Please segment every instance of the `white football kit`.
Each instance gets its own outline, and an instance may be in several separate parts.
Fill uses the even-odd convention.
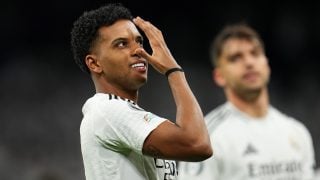
[[[144,110],[132,101],[112,94],[106,94],[98,93],[87,100],[83,107],[83,119],[80,126],[81,146],[86,178],[88,180],[169,180],[177,178],[177,167],[175,161],[159,159],[143,155],[142,152],[143,144],[148,135],[159,125],[167,119],[162,118]]]
[[[182,180],[312,180],[314,173],[314,169],[315,162],[314,151],[311,137],[308,131],[303,124],[294,119],[283,114],[274,108],[269,106],[267,115],[262,118],[256,118],[250,117],[239,110],[229,102],[227,102],[209,113],[205,118],[208,130],[209,131],[214,154],[211,158],[199,163],[195,163],[179,162],[179,179]]]

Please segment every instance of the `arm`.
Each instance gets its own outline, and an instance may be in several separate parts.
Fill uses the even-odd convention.
[[[209,137],[201,109],[189,86],[185,77],[184,73],[178,71],[170,74],[168,80],[177,108],[175,124],[170,121],[166,121],[158,126],[155,130],[152,131],[145,141],[143,147],[143,153],[154,157],[179,160],[188,161],[200,161],[208,158],[212,155],[212,151]],[[135,24],[141,29],[142,29],[149,40],[150,45],[152,49],[152,55],[150,55],[142,48],[137,48],[136,53],[144,58],[159,72],[164,75],[167,70],[175,67],[179,67],[179,66],[171,54],[165,42],[160,30],[159,30],[149,22],[145,21],[138,17],[134,19]]]

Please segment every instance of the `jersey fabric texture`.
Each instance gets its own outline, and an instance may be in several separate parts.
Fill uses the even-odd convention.
[[[159,125],[167,119],[162,118],[144,110],[132,101],[112,94],[106,94],[98,93],[87,100],[83,107],[83,118],[80,126],[81,148],[85,171],[86,180],[155,180],[176,179],[177,175],[177,169],[176,162],[168,160],[158,159],[148,156],[142,154],[143,143],[149,134]]]
[[[214,153],[213,157],[199,163],[193,163],[179,162],[179,179],[182,180],[311,180],[313,177],[315,161],[314,156],[314,151],[311,137],[308,131],[303,124],[296,120],[283,114],[271,106],[269,107],[267,115],[262,118],[254,118],[250,117],[239,110],[229,102],[227,102],[209,113],[205,117]]]

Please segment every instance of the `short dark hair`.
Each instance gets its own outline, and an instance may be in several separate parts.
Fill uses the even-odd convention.
[[[264,44],[261,38],[257,32],[254,29],[244,22],[240,22],[242,23],[237,23],[225,26],[218,34],[214,40],[210,47],[210,50],[211,62],[213,66],[218,66],[218,60],[222,52],[222,49],[226,41],[233,38],[242,39],[246,39],[251,41],[253,40],[257,40],[261,47],[264,52]]]
[[[83,71],[91,74],[85,62],[85,58],[88,53],[90,53],[91,49],[95,42],[99,37],[98,30],[100,27],[112,25],[117,21],[121,19],[127,19],[132,21],[133,17],[129,9],[125,7],[120,3],[111,3],[97,9],[85,12],[74,22],[73,27],[71,33],[71,43],[73,55],[76,62]]]

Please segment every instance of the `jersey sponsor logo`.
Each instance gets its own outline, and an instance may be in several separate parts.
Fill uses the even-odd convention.
[[[247,155],[254,154],[258,153],[257,149],[251,144],[249,143],[246,148],[243,154],[245,157]]]
[[[204,164],[201,162],[188,162],[187,164],[186,162],[184,169],[185,167],[185,172],[186,172],[190,175],[195,176],[199,175],[203,170],[203,168]]]
[[[165,170],[164,171],[164,175],[163,180],[169,180],[176,179],[177,175],[178,177],[178,172],[177,168],[176,163],[175,161],[171,161],[160,159],[154,158],[154,161],[156,168],[161,169]]]
[[[252,162],[248,164],[248,173],[249,177],[254,178],[262,178],[275,179],[273,178],[279,179],[283,179],[287,180],[288,179],[297,180],[303,178],[299,176],[301,176],[302,168],[302,163],[298,161],[286,161],[282,162],[274,162],[260,163]]]

